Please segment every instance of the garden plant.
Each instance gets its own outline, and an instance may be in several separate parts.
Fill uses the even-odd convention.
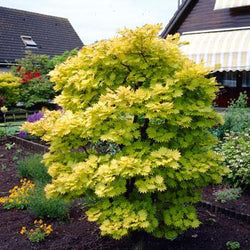
[[[19,99],[20,97],[19,87],[20,85],[20,79],[17,77],[16,77],[10,73],[0,73],[0,108],[4,106],[4,105],[8,107],[15,104]]]
[[[237,187],[241,187],[244,189],[248,189],[250,185],[250,153],[249,155],[250,149],[250,129],[248,128],[241,132],[236,132],[226,133],[224,140],[219,143],[217,149],[218,153],[224,156],[226,165],[230,171],[226,176],[226,181],[228,181],[232,186]]]
[[[50,147],[43,160],[53,181],[45,187],[47,197],[62,197],[66,199],[74,199],[80,197],[86,197],[91,200],[87,214],[89,220],[97,222],[103,235],[109,235],[118,239],[134,231],[145,231],[159,237],[173,239],[191,227],[198,227],[200,223],[197,218],[195,204],[200,200],[201,188],[211,183],[220,183],[222,174],[227,170],[221,165],[221,156],[211,150],[216,140],[208,129],[221,122],[221,117],[211,108],[217,89],[215,80],[204,77],[210,72],[202,65],[197,65],[182,54],[179,48],[180,44],[178,35],[170,36],[166,39],[159,38],[160,25],[146,25],[133,31],[128,29],[118,32],[120,36],[85,47],[75,56],[68,59],[62,64],[57,66],[50,74],[55,90],[61,93],[55,100],[64,110],[45,112],[44,117],[37,122],[24,124],[23,129],[42,138],[49,143]]]
[[[239,133],[244,131],[249,128],[250,122],[250,114],[247,108],[247,101],[248,97],[246,92],[241,92],[238,99],[234,100],[232,100],[227,110],[224,115],[224,119],[225,121],[223,125],[220,125],[215,128],[211,130],[213,134],[217,136],[220,140],[224,140],[225,135],[231,133]]]
[[[68,57],[77,53],[76,49],[64,52],[62,55],[58,55],[51,58],[47,55],[38,55],[34,54],[30,51],[27,51],[26,57],[16,60],[17,65],[12,67],[12,73],[16,76],[20,78],[20,100],[23,104],[25,108],[37,107],[39,108],[44,105],[48,105],[53,99],[56,93],[53,88],[53,83],[49,79],[48,74],[58,63],[62,63]]]

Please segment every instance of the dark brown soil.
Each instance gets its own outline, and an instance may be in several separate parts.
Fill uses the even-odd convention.
[[[232,201],[227,201],[226,203],[222,203],[218,201],[216,201],[216,197],[215,193],[218,191],[221,191],[225,189],[225,187],[221,186],[210,186],[205,188],[204,188],[202,197],[204,201],[206,201],[210,202],[215,205],[225,208],[235,211],[240,212],[238,213],[250,214],[250,192],[246,190],[240,197],[239,199]]]
[[[226,249],[226,241],[239,241],[242,250],[250,249],[250,230],[248,226],[234,219],[218,214],[213,214],[204,208],[198,207],[198,212],[202,225],[197,229],[193,229],[188,231],[183,235],[173,241],[158,239],[143,234],[125,238],[119,241],[114,240],[108,237],[101,237],[98,229],[94,224],[87,221],[79,205],[76,201],[71,211],[69,220],[63,222],[53,221],[46,221],[52,224],[54,232],[41,243],[32,243],[19,233],[22,226],[31,227],[35,218],[24,210],[4,210],[0,204],[0,250],[27,250],[31,249],[72,250],[95,250],[122,249],[131,250],[135,249],[136,242],[139,238],[143,238],[144,245],[144,249],[149,250],[167,249],[174,250],[218,250]],[[19,183],[15,161],[13,157],[22,157],[27,154],[26,149],[16,145],[10,150],[5,149],[6,142],[0,142],[0,196],[7,195],[9,189]],[[22,149],[22,152],[17,152],[18,149]],[[2,168],[3,164],[8,168]]]

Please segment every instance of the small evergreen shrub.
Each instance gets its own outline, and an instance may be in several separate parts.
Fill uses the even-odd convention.
[[[45,194],[44,187],[40,186],[36,186],[32,192],[31,193],[28,199],[28,211],[34,215],[35,217],[44,218],[52,218],[63,219],[67,217],[69,210],[69,204],[59,198],[51,198],[47,199]]]
[[[240,188],[229,188],[231,189],[227,189],[219,191],[218,191],[215,193],[216,197],[216,201],[220,201],[222,203],[227,203],[225,202],[237,200],[240,196],[242,192],[242,189]]]
[[[18,175],[19,173],[20,177],[24,177],[30,179],[31,179],[35,182],[43,183],[44,185],[50,182],[51,180],[51,178],[47,171],[47,169],[45,165],[41,162],[42,160],[42,156],[38,154],[33,154],[35,155],[30,155],[19,161],[18,162]]]

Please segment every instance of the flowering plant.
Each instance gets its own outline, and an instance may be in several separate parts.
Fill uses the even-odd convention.
[[[23,74],[22,78],[21,82],[22,80],[22,83],[25,83],[35,78],[39,78],[40,80],[41,76],[41,73],[39,72],[33,72],[29,71],[31,72],[27,72]]]
[[[37,112],[39,113],[34,113],[34,114],[29,116],[27,119],[28,122],[35,122],[41,119],[42,117],[43,119],[44,113],[42,112]]]
[[[38,121],[42,118],[43,118],[44,114],[41,110],[40,112],[36,113],[35,113],[31,115],[27,118],[27,121],[31,123]],[[30,139],[31,138],[35,136],[32,136],[28,133],[26,131],[20,130],[18,134],[18,137],[26,139]]]
[[[2,109],[0,109],[2,113],[6,114],[5,113],[9,110],[4,106],[2,107],[0,108]]]
[[[24,139],[28,137],[29,134],[25,131],[21,131],[23,130],[19,131],[18,136],[18,137],[23,138],[24,138]]]
[[[19,187],[20,186],[15,186],[13,189],[9,190],[9,196],[3,197],[0,198],[0,204],[3,204],[4,208],[9,209],[15,208],[18,209],[24,209],[28,204],[28,199],[27,199],[30,195],[31,190],[34,188],[34,184],[29,180],[25,179],[23,179],[20,181],[22,185]]]
[[[26,235],[29,240],[33,242],[39,242],[43,240],[44,240],[44,238],[52,233],[53,229],[52,230],[52,225],[47,225],[45,222],[44,224],[42,219],[38,220],[40,221],[36,220],[34,222],[34,228],[31,228],[29,231],[24,225],[22,228],[20,232],[21,235]]]

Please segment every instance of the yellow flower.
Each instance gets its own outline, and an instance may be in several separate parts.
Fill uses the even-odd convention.
[[[23,226],[20,232],[21,236],[22,235],[26,232],[26,227],[24,226]]]
[[[4,203],[3,204],[6,202],[6,198],[2,197],[1,199],[0,197],[0,203]]]
[[[7,107],[3,106],[4,107],[0,107],[2,108],[0,109],[2,113],[6,113],[8,111]]]
[[[38,221],[36,220],[35,219],[34,224],[37,224]]]
[[[53,231],[51,230],[47,230],[44,232],[48,235]]]
[[[41,218],[39,221],[39,224],[42,224],[43,222],[43,220]]]

